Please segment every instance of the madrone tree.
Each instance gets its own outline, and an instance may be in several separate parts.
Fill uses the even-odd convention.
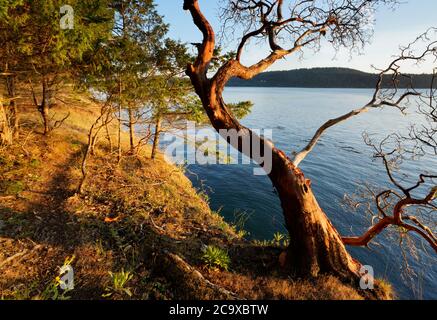
[[[304,48],[317,49],[321,44],[329,43],[336,48],[343,47],[353,50],[362,46],[367,42],[372,32],[368,27],[369,15],[378,5],[391,3],[395,1],[340,0],[319,1],[313,0],[229,0],[224,2],[222,21],[233,30],[243,30],[235,56],[229,57],[213,75],[210,74],[210,67],[215,58],[216,36],[212,26],[202,12],[198,0],[184,0],[183,9],[190,13],[194,23],[203,35],[202,43],[198,45],[198,56],[193,64],[189,64],[186,71],[200,99],[213,127],[217,130],[235,130],[238,134],[238,139],[227,139],[234,147],[256,161],[254,147],[271,152],[272,169],[269,173],[269,177],[277,191],[281,202],[285,223],[290,235],[290,244],[285,255],[285,264],[293,274],[304,276],[317,276],[322,273],[331,273],[343,279],[355,281],[359,275],[360,263],[352,258],[346,249],[345,244],[353,244],[351,238],[343,238],[335,228],[320,207],[312,190],[310,181],[298,167],[312,149],[324,132],[330,127],[349,118],[374,108],[385,106],[397,106],[410,97],[419,94],[415,91],[408,91],[399,96],[395,90],[388,94],[382,88],[383,79],[395,69],[396,63],[382,71],[374,95],[368,104],[336,119],[330,120],[319,129],[309,144],[292,159],[272,144],[239,123],[226,104],[222,96],[226,83],[232,78],[251,79],[271,66],[277,61],[290,55],[300,53]],[[247,44],[254,39],[261,43],[265,43],[269,51],[265,58],[250,66],[242,65],[242,57]],[[243,147],[242,139],[250,139],[252,147],[248,149]],[[433,52],[430,46],[428,53]]]

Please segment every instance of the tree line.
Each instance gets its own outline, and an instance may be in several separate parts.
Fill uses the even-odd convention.
[[[141,139],[135,139],[135,125],[146,124],[154,124],[157,129],[163,115],[174,112],[185,112],[190,107],[194,107],[190,86],[180,77],[185,65],[190,59],[186,45],[168,38],[168,26],[157,12],[153,1],[70,1],[70,5],[73,10],[74,27],[70,29],[63,29],[60,22],[63,17],[60,9],[63,5],[63,1],[22,1],[8,0],[1,13],[0,36],[1,75],[7,88],[5,100],[9,111],[5,113],[14,136],[19,134],[19,109],[16,105],[17,97],[16,87],[22,87],[29,92],[36,111],[40,114],[43,125],[43,134],[47,135],[65,119],[51,119],[50,111],[60,103],[58,94],[68,85],[97,92],[101,100],[112,107],[107,110],[115,114],[120,124],[129,128],[130,138],[130,152],[135,152]]]
[[[86,159],[92,153],[99,134],[107,129],[110,123],[118,123],[117,141],[113,141],[107,132],[111,152],[116,152],[119,163],[124,153],[137,154],[145,144],[152,143],[151,159],[155,159],[158,151],[160,134],[171,127],[176,127],[181,120],[191,120],[204,124],[206,116],[189,80],[185,75],[185,66],[194,59],[187,44],[172,39],[168,36],[169,26],[158,12],[153,0],[137,1],[133,0],[71,1],[66,9],[62,0],[38,0],[34,1],[12,0],[2,0],[0,15],[0,79],[3,85],[0,112],[0,134],[2,144],[13,144],[20,135],[20,92],[28,95],[41,120],[43,137],[60,128],[70,115],[56,116],[56,107],[65,102],[58,96],[68,86],[91,93],[101,106],[101,112],[89,132],[89,144],[85,153],[83,169],[84,177],[86,172]],[[249,112],[251,104],[245,102],[231,106],[242,116]],[[123,130],[129,134],[129,150],[122,150],[121,138]]]
[[[255,87],[289,87],[312,88],[366,88],[373,89],[378,80],[379,74],[369,73],[347,68],[312,68],[310,69],[300,69],[284,71],[273,71],[261,73],[249,81],[246,81],[236,78],[229,81],[228,86],[242,87],[242,86]],[[408,88],[412,83],[415,88],[429,88],[430,83],[433,76],[432,74],[406,74],[404,78],[399,79],[398,88]],[[383,79],[383,87],[388,88],[392,87],[391,75],[386,75]]]

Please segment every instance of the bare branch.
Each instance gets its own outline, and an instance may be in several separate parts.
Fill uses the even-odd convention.
[[[429,36],[433,36],[437,29],[432,28],[420,36],[407,46],[401,49],[400,55],[390,63],[386,69],[380,71],[372,99],[363,107],[356,109],[337,118],[329,120],[318,129],[309,143],[299,152],[295,156],[293,162],[295,166],[298,166],[314,148],[326,130],[351,118],[374,109],[389,106],[397,108],[402,112],[406,109],[401,104],[410,97],[417,97],[421,98],[425,95],[414,89],[411,79],[409,87],[404,92],[399,95],[398,83],[405,77],[400,71],[400,62],[420,62],[430,56],[436,56],[437,44],[437,40],[433,41],[429,40]],[[425,40],[429,41],[425,49],[418,53],[414,53],[414,46]],[[434,87],[434,77],[431,86],[432,91]]]

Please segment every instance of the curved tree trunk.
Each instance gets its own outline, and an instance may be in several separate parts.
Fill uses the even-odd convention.
[[[290,244],[287,254],[287,266],[292,273],[301,276],[317,276],[322,273],[331,273],[345,279],[355,279],[359,274],[360,264],[351,257],[347,251],[339,234],[320,207],[313,193],[310,180],[306,179],[304,175],[281,150],[275,148],[272,144],[241,125],[229,114],[221,96],[222,89],[217,89],[214,82],[201,83],[202,92],[209,92],[206,96],[202,98],[204,105],[208,106],[207,112],[214,127],[218,132],[223,129],[236,130],[241,138],[237,143],[231,145],[247,156],[254,160],[254,149],[257,144],[267,154],[272,154],[272,168],[269,177],[277,191],[280,199],[286,226],[290,236]],[[243,146],[242,140],[249,135],[252,146],[250,150],[246,150]],[[199,80],[196,76],[191,75],[195,83]]]
[[[345,247],[340,236],[318,204],[311,188],[311,183],[283,152],[275,148],[270,142],[265,140],[240,124],[229,111],[222,97],[222,93],[227,82],[233,77],[249,79],[263,71],[276,61],[291,51],[275,50],[265,59],[250,67],[243,66],[235,59],[230,60],[220,68],[211,80],[207,76],[210,63],[213,58],[215,45],[215,37],[213,29],[200,10],[197,0],[184,0],[184,9],[189,10],[197,27],[201,30],[204,39],[202,44],[199,48],[199,54],[194,64],[189,65],[186,72],[194,87],[214,128],[218,131],[223,130],[235,130],[240,138],[228,142],[251,159],[256,160],[254,148],[261,150],[266,150],[265,154],[272,154],[272,169],[269,176],[279,195],[287,228],[290,235],[290,243],[286,259],[287,265],[292,273],[302,276],[316,276],[322,273],[330,273],[345,279],[351,279],[355,281],[359,275],[360,264],[351,257]],[[252,146],[248,149],[243,147],[242,139],[250,139]]]
[[[280,151],[274,148],[273,153],[272,172],[269,176],[279,195],[287,228],[290,235],[290,244],[287,256],[287,261],[292,271],[299,275],[305,275],[316,276],[321,273],[332,273],[346,279],[358,276],[360,265],[348,254],[340,236],[318,204],[311,188],[311,181],[306,179],[301,171],[292,164],[291,160]]]

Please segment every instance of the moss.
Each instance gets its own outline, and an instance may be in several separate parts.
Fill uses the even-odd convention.
[[[20,181],[2,181],[4,182],[0,182],[0,192],[6,195],[17,195],[23,191],[25,187],[24,183]]]
[[[41,164],[40,160],[36,159],[32,159],[29,164],[31,168],[35,168],[33,169],[39,168]]]

